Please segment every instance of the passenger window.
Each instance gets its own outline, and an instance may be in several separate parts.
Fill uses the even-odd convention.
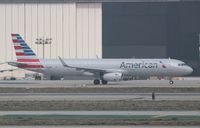
[[[184,63],[180,64],[177,65],[179,66],[186,66],[186,64]]]

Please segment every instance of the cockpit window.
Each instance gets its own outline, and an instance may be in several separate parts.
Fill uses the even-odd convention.
[[[182,63],[178,64],[178,66],[186,66],[186,64],[185,63]]]

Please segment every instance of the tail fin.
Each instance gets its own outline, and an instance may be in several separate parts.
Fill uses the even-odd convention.
[[[40,62],[40,61],[37,57],[36,55],[32,50],[25,42],[22,37],[18,34],[11,34],[13,43],[14,45],[15,53],[16,51],[17,62]]]

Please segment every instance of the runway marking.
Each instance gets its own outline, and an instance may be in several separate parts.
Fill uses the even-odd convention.
[[[157,116],[163,115],[168,116],[199,116],[200,118],[200,111],[118,111],[114,110],[116,111],[0,111],[0,116],[9,115],[124,115],[133,116],[137,115],[144,116],[142,115]]]
[[[157,115],[153,116],[153,118],[155,118],[166,117],[168,115]]]

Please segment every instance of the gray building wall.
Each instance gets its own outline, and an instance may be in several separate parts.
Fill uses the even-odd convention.
[[[129,2],[117,3],[103,3],[103,22],[103,58],[116,58],[120,57],[127,58],[131,57],[144,58],[148,57],[153,58],[169,57],[183,60],[192,65],[196,72],[198,71],[199,63],[199,53],[198,48],[200,28],[200,2],[194,1],[192,2],[137,2],[133,3]]]
[[[167,26],[166,15],[167,11],[165,3],[104,3],[103,6],[103,57],[133,57],[131,56],[139,57],[166,57],[167,32]]]

